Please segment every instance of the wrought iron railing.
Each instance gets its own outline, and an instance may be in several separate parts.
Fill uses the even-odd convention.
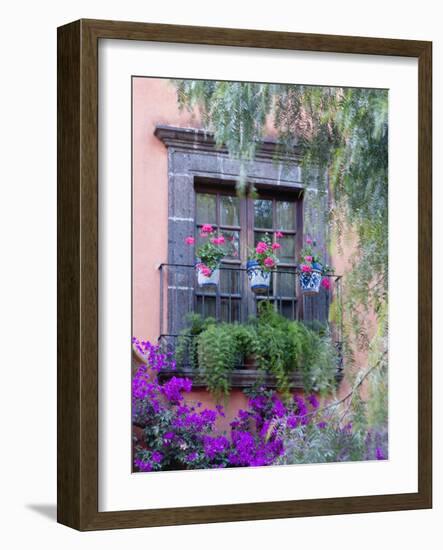
[[[172,264],[164,263],[159,266],[160,282],[160,338],[167,336],[177,336],[186,325],[190,313],[198,313],[204,317],[212,317],[221,322],[245,322],[252,316],[256,316],[259,302],[265,300],[273,304],[277,312],[290,319],[311,323],[319,322],[323,324],[329,323],[329,307],[332,300],[337,300],[341,311],[341,276],[333,274],[328,276],[331,282],[330,289],[321,288],[319,294],[306,296],[300,292],[299,279],[300,274],[297,268],[289,267],[279,268],[271,272],[271,283],[268,290],[263,294],[254,294],[250,288],[246,269],[235,265],[224,264],[220,268],[220,281],[218,286],[207,287],[198,285],[194,266],[185,264]],[[332,327],[336,341],[341,341],[342,331],[339,322]]]
[[[176,354],[180,341],[193,336],[183,336],[183,330],[189,326],[189,314],[198,313],[203,317],[213,317],[220,322],[244,322],[257,314],[259,302],[265,300],[273,304],[276,311],[292,320],[298,320],[311,325],[317,323],[328,326],[338,352],[337,381],[342,378],[343,365],[342,344],[342,330],[341,321],[329,323],[329,307],[333,300],[338,302],[337,312],[342,310],[341,276],[333,274],[328,276],[331,282],[329,289],[322,288],[317,295],[306,296],[300,292],[299,278],[300,274],[298,269],[289,267],[281,268],[272,271],[270,287],[266,293],[257,295],[250,289],[246,269],[237,265],[227,264],[220,267],[220,281],[217,287],[198,287],[194,265],[164,263],[159,266],[160,282],[160,335],[159,342],[163,350]],[[179,366],[183,373],[188,373],[193,362],[188,355],[193,346],[182,346]],[[249,371],[246,381],[239,373],[239,387],[246,385],[254,379],[253,371]],[[244,366],[239,358],[238,367],[240,373]]]

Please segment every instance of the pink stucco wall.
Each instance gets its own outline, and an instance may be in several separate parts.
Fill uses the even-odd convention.
[[[160,124],[188,127],[199,127],[198,120],[187,112],[179,113],[177,106],[175,88],[166,79],[135,78],[133,82],[133,335],[140,338],[156,341],[159,335],[159,281],[158,264],[167,261],[168,173],[167,151],[165,147],[154,135],[155,125]]]
[[[167,261],[168,227],[168,167],[167,148],[154,135],[155,125],[162,124],[181,127],[200,127],[198,115],[178,110],[175,89],[166,79],[144,78],[135,78],[133,82],[133,335],[141,339],[157,342],[160,330],[160,320],[159,275],[158,268],[159,264]],[[227,410],[227,420],[236,413],[238,409],[246,405],[246,398],[240,390],[233,390],[230,395]],[[343,258],[335,257],[334,264],[337,273],[344,273],[348,268],[347,256],[352,250],[352,244]],[[207,406],[213,405],[213,398],[205,391],[192,392],[191,398],[202,402]],[[349,390],[345,381],[340,387],[340,395]],[[357,362],[363,364],[367,357],[361,356]],[[268,123],[269,133],[272,136],[272,124]]]

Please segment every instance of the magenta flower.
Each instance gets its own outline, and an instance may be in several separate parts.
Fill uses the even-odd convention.
[[[321,286],[325,289],[328,290],[330,289],[331,285],[330,279],[327,277],[323,277],[321,282]]]
[[[284,236],[282,232],[281,231],[277,231],[275,234],[276,238],[282,238]]]
[[[204,224],[201,229],[201,232],[204,233],[212,233],[214,230],[211,224]]]
[[[274,267],[275,263],[273,259],[270,257],[266,257],[264,261],[264,265],[269,268],[270,268]]]
[[[306,238],[306,243],[309,245],[311,245],[313,242],[311,238],[309,237]]]
[[[211,243],[217,245],[223,244],[225,243],[225,239],[224,236],[220,236],[220,237],[217,238],[217,237],[211,239]]]
[[[200,269],[201,274],[206,277],[210,277],[212,272],[210,268],[206,266],[203,265]]]
[[[268,250],[268,246],[265,242],[261,241],[259,242],[258,242],[256,247],[256,251],[258,254],[262,254],[266,252]]]
[[[306,273],[310,273],[312,271],[312,267],[305,264],[301,265],[301,271]]]
[[[275,250],[282,248],[280,247],[282,246],[278,243],[273,243],[272,245],[272,249]]]
[[[304,258],[306,262],[312,262],[312,256],[308,255],[309,256],[305,256],[305,258]]]
[[[195,242],[195,238],[191,236],[188,236],[187,238],[186,236],[185,243],[189,245],[193,245]]]

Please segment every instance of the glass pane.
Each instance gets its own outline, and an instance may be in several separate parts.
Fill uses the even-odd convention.
[[[291,301],[287,300],[289,301],[283,301],[279,303],[279,307],[278,308],[280,314],[287,318],[291,320],[295,320],[296,318],[296,303],[295,301]]]
[[[295,296],[296,292],[296,279],[295,270],[290,272],[288,268],[282,269],[284,270],[279,270],[276,275],[276,292],[278,296],[283,297],[291,297]]]
[[[280,261],[285,263],[293,263],[296,261],[295,254],[295,237],[291,235],[285,235],[277,240],[281,247],[281,248],[277,250],[277,254]]]
[[[241,272],[235,269],[222,269],[220,272],[220,289],[221,293],[240,294],[240,274]]]
[[[254,246],[256,246],[258,242],[263,241],[265,236],[268,235],[271,239],[271,235],[266,233],[267,232],[260,232],[256,231],[255,233],[254,231]]]
[[[240,259],[240,231],[235,231],[223,230],[219,233],[224,236],[225,240],[225,249],[227,253],[226,259]]]
[[[295,202],[277,201],[276,204],[276,228],[286,230],[295,230],[295,218],[294,214],[295,210]]]
[[[239,217],[240,203],[239,198],[234,196],[228,196],[220,195],[220,225],[236,226],[240,226],[240,215]]]
[[[254,202],[254,226],[260,228],[267,228],[271,229],[273,225],[272,206],[272,200],[255,199]]]
[[[221,301],[221,313],[222,321],[231,322],[240,321],[240,300],[236,299],[222,298]]]
[[[196,193],[196,219],[197,223],[202,224],[208,223],[212,224],[216,224],[216,194],[210,194]]]
[[[205,296],[206,297],[198,296],[197,299],[196,308],[197,312],[205,318],[210,317],[216,318],[216,301],[215,297],[211,297]]]

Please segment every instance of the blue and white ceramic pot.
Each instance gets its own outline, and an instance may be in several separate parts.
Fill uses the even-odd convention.
[[[257,294],[263,294],[268,292],[270,285],[271,277],[271,273],[263,269],[256,260],[248,260],[246,265],[248,278],[250,283],[251,290]]]
[[[320,287],[322,279],[322,265],[315,263],[312,267],[312,271],[308,272],[300,271],[300,284],[301,290],[304,295],[314,295],[319,293]]]
[[[218,267],[214,268],[209,276],[203,274],[201,270],[197,265],[197,277],[199,286],[205,287],[212,286],[210,287],[218,286],[219,282],[220,274],[220,270]]]

